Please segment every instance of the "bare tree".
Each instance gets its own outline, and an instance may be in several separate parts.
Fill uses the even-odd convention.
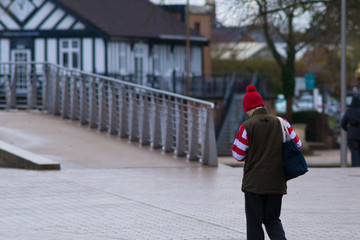
[[[227,6],[228,11],[230,10],[238,16],[239,25],[260,26],[262,30],[267,44],[277,64],[281,70],[281,77],[284,95],[287,100],[287,118],[292,122],[292,108],[295,86],[295,67],[296,53],[312,42],[316,39],[322,36],[323,32],[328,30],[325,26],[324,28],[318,23],[323,23],[325,18],[330,17],[323,14],[326,9],[328,4],[332,4],[335,0],[322,1],[314,0],[223,0],[221,3]],[[285,45],[286,55],[282,56],[274,43],[280,39]]]

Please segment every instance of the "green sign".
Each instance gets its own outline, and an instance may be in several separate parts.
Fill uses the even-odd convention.
[[[315,74],[306,74],[305,77],[305,85],[306,89],[314,89],[316,87],[316,83]]]

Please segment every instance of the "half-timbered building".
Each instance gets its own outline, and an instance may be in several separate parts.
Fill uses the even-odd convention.
[[[0,0],[0,62],[19,61],[31,61],[55,63],[70,68],[90,72],[118,77],[125,76],[133,76],[134,81],[141,84],[146,84],[146,75],[162,76],[174,71],[179,74],[186,72],[186,28],[185,24],[174,18],[162,8],[152,4],[147,0]],[[202,48],[209,40],[195,32],[191,32],[190,39],[191,43],[190,72],[194,75],[202,75]]]

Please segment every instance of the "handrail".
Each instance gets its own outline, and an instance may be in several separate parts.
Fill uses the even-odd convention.
[[[190,160],[196,160],[205,165],[218,166],[213,115],[214,104],[209,102],[161,90],[139,85],[100,75],[67,68],[52,63],[42,62],[1,62],[0,67],[0,100],[6,101],[2,107],[9,108],[25,107],[29,109],[41,109],[51,114],[58,115],[75,120],[79,120],[81,124],[87,124],[92,128],[97,128],[101,131],[107,131],[111,134],[116,134],[123,138],[128,138],[132,141],[138,141],[144,145],[150,144],[152,148],[162,148],[164,152],[173,152],[178,156],[186,156]],[[4,90],[1,96],[1,86]]]
[[[251,82],[251,84],[256,86],[258,82],[258,74],[256,71],[253,75]]]
[[[240,125],[248,119],[248,117],[244,110],[243,109],[242,107],[241,109],[239,118],[239,122],[238,125],[236,129],[239,129]],[[251,84],[256,86],[258,82],[258,74],[256,71],[253,75],[252,79],[250,84]],[[246,92],[242,93],[245,95]]]
[[[98,78],[102,78],[106,80],[117,82],[125,85],[134,87],[145,90],[148,90],[162,94],[166,94],[166,95],[184,99],[187,100],[207,105],[212,108],[214,108],[214,104],[210,102],[202,100],[171,92],[158,89],[140,85],[138,84],[133,83],[124,81],[119,79],[109,77],[97,74],[84,72],[76,69],[69,69],[57,64],[46,62],[38,62],[32,61],[24,62],[18,61],[16,62],[0,62],[0,64],[19,64],[17,65],[24,64],[48,64],[58,68],[65,71],[78,73],[81,74],[85,74],[92,77]]]
[[[223,103],[222,107],[217,116],[215,125],[216,137],[218,137],[222,126],[225,120],[229,107],[231,104],[232,97],[235,90],[236,80],[236,73],[233,73],[231,78],[230,83],[227,88],[226,91],[223,101]]]

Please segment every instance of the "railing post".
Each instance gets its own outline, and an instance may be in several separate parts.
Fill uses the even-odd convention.
[[[117,84],[113,82],[109,82],[108,95],[109,93],[109,126],[108,133],[111,134],[116,134],[116,124],[118,121],[117,106],[116,95],[115,84]]]
[[[97,126],[97,122],[98,110],[96,94],[96,80],[95,78],[91,78],[89,93],[89,124],[90,128],[96,128]]]
[[[16,83],[15,74],[16,68],[13,73],[11,73],[11,65],[9,65],[9,69],[10,79],[7,73],[5,79],[6,100],[7,104],[7,108],[14,108],[16,105]],[[17,67],[13,67],[15,68]],[[14,83],[15,81],[15,85]]]
[[[70,78],[68,75],[64,75],[63,78],[63,84],[62,101],[62,117],[64,118],[68,118],[69,116],[70,99],[69,88],[70,82]]]
[[[153,126],[152,139],[152,143],[151,145],[153,149],[160,148],[161,148],[162,145],[161,140],[161,121],[160,117],[161,113],[161,109],[160,100],[158,99],[158,95],[157,93],[153,93],[152,97],[153,113],[154,113],[153,120]]]
[[[98,130],[101,131],[105,131],[106,129],[107,110],[106,93],[106,81],[104,80],[99,83],[98,91],[99,101],[99,121]]]
[[[81,95],[80,102],[80,124],[86,124],[87,122],[87,117],[86,112],[88,112],[89,111],[88,106],[88,97],[87,92],[86,81],[85,76],[82,76],[80,80],[81,82],[81,90],[80,97]]]
[[[27,65],[27,67],[30,67],[31,71],[27,76],[27,104],[28,102],[27,108],[30,109],[35,109],[37,104],[37,93],[36,84],[37,80],[36,71],[36,66],[34,65]]]
[[[173,111],[170,97],[166,98],[168,99],[164,98],[164,104],[163,102],[164,108],[165,110],[166,108],[166,117],[164,129],[165,129],[164,138],[164,142],[163,151],[166,152],[172,152],[174,151],[173,147],[174,147],[173,125],[173,115],[172,111]]]
[[[16,97],[17,83],[18,79],[17,78],[17,69],[18,67],[15,63],[14,72],[12,75],[12,80],[10,84],[10,105],[9,103],[11,109],[16,107]]]
[[[55,74],[54,86],[53,91],[53,114],[56,115],[60,115],[60,109],[59,105],[60,95],[59,83],[60,79],[60,69],[57,69],[57,72]]]
[[[190,161],[198,160],[199,150],[199,145],[198,140],[199,136],[198,133],[199,129],[198,128],[197,115],[197,111],[196,106],[193,106],[193,108],[189,108],[188,110],[188,114],[190,123],[189,125],[191,125],[189,133],[189,150],[188,157]]]
[[[177,101],[176,102],[176,155],[179,156],[185,156],[186,154],[185,150],[186,146],[185,132],[184,105],[183,107],[184,103],[183,100],[179,100]]]
[[[130,140],[133,141],[138,141],[139,139],[139,111],[137,98],[136,93],[134,88],[133,91],[133,92],[129,94],[130,99],[129,103],[131,104],[131,113],[130,118],[131,116],[130,127]]]
[[[126,95],[127,95],[125,87],[121,87],[120,92],[121,96],[119,100],[120,105],[119,107],[120,111],[120,115],[119,120],[120,118],[119,130],[119,134],[120,138],[125,138],[129,136],[128,130],[129,130],[128,112],[128,100]]]
[[[142,123],[142,127],[140,135],[140,140],[142,145],[146,145],[150,144],[150,122],[149,109],[151,106],[149,103],[150,100],[149,99],[148,95],[145,93],[142,97],[143,114]]]
[[[71,84],[71,111],[70,118],[73,120],[78,119],[79,111],[78,113],[79,109],[78,91],[77,84],[77,77],[73,75],[72,75],[70,80]]]
[[[177,85],[176,77],[176,73],[174,69],[172,72],[172,81],[173,87],[173,91],[175,94],[177,90],[176,86],[177,88],[176,83]]]
[[[42,101],[43,105],[43,109],[49,111],[49,83],[51,71],[50,69],[50,65],[48,64],[43,64],[42,66],[42,70],[44,79],[42,83],[42,96],[43,100]]]
[[[218,166],[217,151],[215,133],[214,128],[214,124],[212,110],[211,108],[207,108],[206,113],[206,119],[204,132],[204,136],[202,146],[202,164],[212,166]]]

